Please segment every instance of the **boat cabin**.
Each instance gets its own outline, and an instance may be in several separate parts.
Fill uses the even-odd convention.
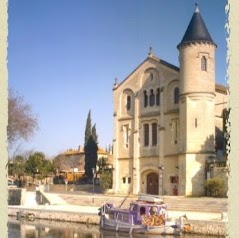
[[[109,211],[109,218],[116,221],[119,221],[132,224],[142,224],[142,218],[145,216],[161,215],[166,214],[166,210],[167,208],[165,204],[163,203],[157,204],[159,203],[150,203],[138,201],[136,202],[131,203],[129,209],[123,209],[111,208]]]

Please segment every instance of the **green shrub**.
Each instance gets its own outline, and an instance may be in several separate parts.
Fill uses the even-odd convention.
[[[221,197],[223,196],[223,192],[225,188],[225,183],[223,179],[216,177],[215,178],[211,178],[206,180],[204,184],[204,187],[208,190],[209,194],[213,197]]]
[[[111,189],[112,187],[112,174],[110,170],[105,170],[101,175],[101,180],[100,184],[103,191],[108,190],[106,189]]]

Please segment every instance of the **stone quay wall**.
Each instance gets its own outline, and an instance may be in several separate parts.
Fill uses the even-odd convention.
[[[31,219],[38,220],[36,219],[47,220],[66,222],[74,222],[78,223],[98,225],[100,221],[100,217],[96,214],[79,213],[75,212],[61,211],[56,211],[48,210],[48,206],[46,205],[38,209],[29,209],[18,207],[12,207],[14,206],[9,207],[8,212],[9,216],[14,217],[17,219]],[[213,221],[191,220],[187,220],[186,224],[190,224],[190,228],[185,233],[205,235],[210,235],[220,237],[226,237],[227,233],[227,222],[221,221]],[[19,218],[19,212],[21,215]],[[32,217],[32,213],[34,216]]]
[[[16,208],[12,207],[8,208],[8,215],[12,217],[16,217],[16,219],[36,220],[39,219],[56,221],[67,222],[73,222],[87,224],[91,224],[98,225],[100,221],[100,216],[99,216],[95,214],[88,214],[73,212],[57,211],[47,210],[47,206],[42,206],[42,208],[40,209],[29,209],[16,207]],[[19,214],[20,212],[21,216],[19,218]],[[34,216],[31,215],[34,214]]]

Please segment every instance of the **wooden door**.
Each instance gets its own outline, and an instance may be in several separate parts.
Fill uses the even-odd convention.
[[[159,193],[158,186],[158,174],[156,173],[150,173],[149,175],[148,173],[147,180],[147,194],[159,195],[157,194]]]

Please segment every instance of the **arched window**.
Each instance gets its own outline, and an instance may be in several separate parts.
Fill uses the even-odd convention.
[[[177,86],[174,90],[174,103],[177,104],[179,103],[179,89]]]
[[[149,124],[144,124],[144,146],[149,146]]]
[[[128,112],[131,108],[131,97],[129,96],[127,96],[127,110]]]
[[[148,97],[146,89],[144,92],[144,107],[147,107],[148,105]]]
[[[201,70],[203,71],[207,71],[207,60],[205,56],[202,56],[201,61]]]
[[[152,123],[152,146],[156,146],[157,144],[157,123]]]
[[[160,105],[160,88],[157,88],[156,99],[156,105]]]
[[[150,91],[149,105],[152,106],[154,106],[155,102],[155,96],[152,88]]]

